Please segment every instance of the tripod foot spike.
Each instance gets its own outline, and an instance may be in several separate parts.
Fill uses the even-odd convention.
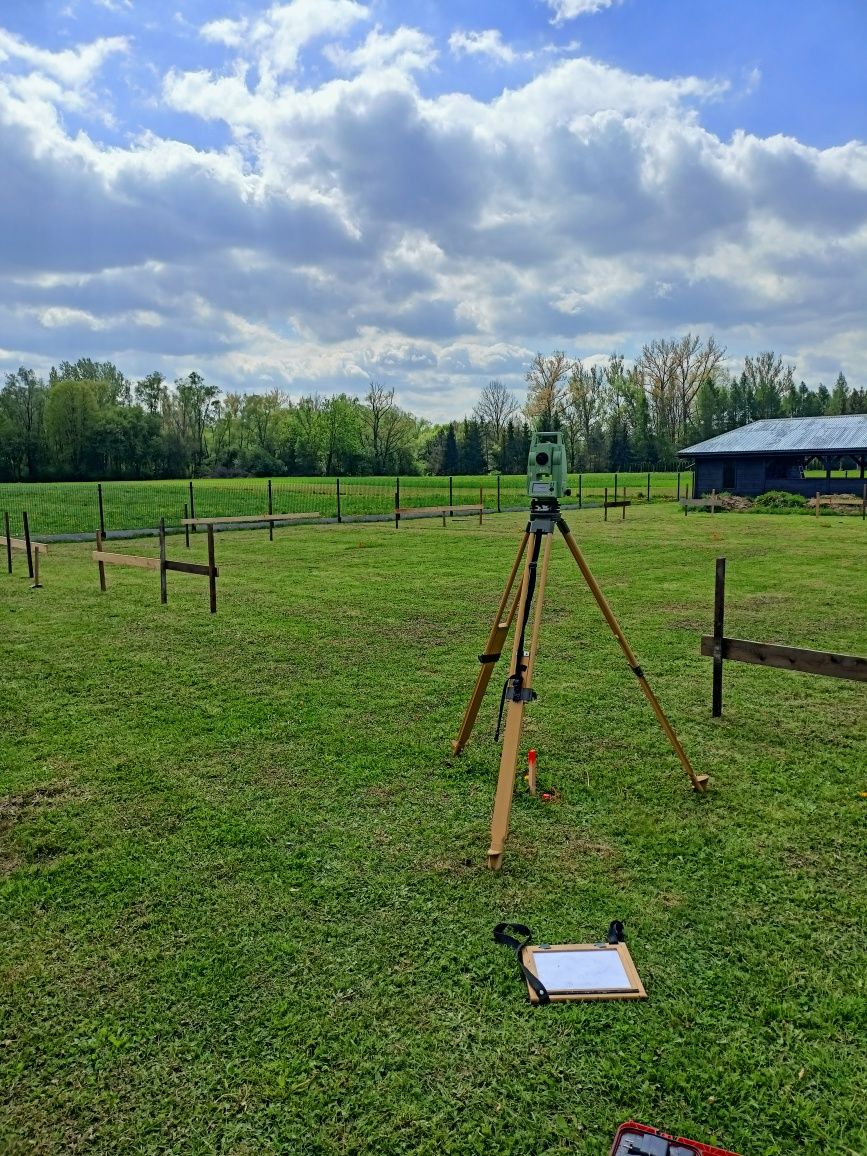
[[[697,793],[704,794],[707,792],[710,780],[709,775],[705,774],[696,775],[693,788]]]
[[[487,856],[487,865],[490,870],[497,871],[500,869],[502,861],[502,853],[497,853],[489,852]]]

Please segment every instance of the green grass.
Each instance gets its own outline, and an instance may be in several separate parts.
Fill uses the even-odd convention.
[[[21,510],[27,510],[32,534],[92,533],[100,525],[97,483],[30,483],[0,484],[0,511],[9,510],[13,533],[21,533]],[[103,482],[104,517],[107,530],[155,528],[163,517],[168,525],[179,525],[190,502],[189,482],[181,480],[145,482]],[[193,502],[197,517],[264,514],[268,508],[268,479],[248,478],[244,479],[198,479],[193,482]],[[274,513],[305,512],[337,517],[336,478],[273,478],[272,499]],[[342,517],[393,512],[396,486],[394,477],[341,478],[341,513]],[[601,500],[606,486],[612,493],[616,481],[620,491],[625,486],[632,497],[646,498],[647,473],[600,473],[581,476],[582,497],[590,502]],[[434,506],[450,502],[449,479],[442,477],[401,477],[400,484],[402,506]],[[477,503],[481,486],[486,509],[497,509],[497,476],[455,476],[451,494],[454,504]],[[526,502],[526,474],[501,477],[501,506],[522,505]],[[673,498],[677,492],[677,473],[651,474],[651,498]],[[576,499],[579,487],[579,475],[572,475],[571,482]]]
[[[111,568],[103,596],[86,544],[51,546],[41,592],[30,591],[19,556],[15,576],[0,575],[3,658],[0,735],[0,1153],[605,1154],[617,1125],[630,1116],[750,1154],[865,1152],[863,1096],[867,1085],[864,848],[867,831],[867,719],[863,685],[728,663],[723,719],[710,719],[710,663],[697,652],[712,619],[714,557],[728,557],[728,634],[867,654],[863,574],[867,529],[859,519],[680,514],[660,503],[604,525],[599,510],[568,515],[577,539],[697,769],[713,776],[707,798],[693,795],[564,546],[554,543],[536,685],[523,740],[538,749],[540,781],[563,794],[555,806],[516,797],[502,872],[484,868],[498,752],[491,740],[503,665],[462,759],[449,753],[523,523],[519,515],[450,524],[324,526],[218,536],[219,615],[209,616],[204,579],[169,573],[169,605],[160,607],[155,573]],[[621,917],[648,1001],[530,1008],[512,957],[491,939],[495,922],[517,918],[548,943],[594,940]],[[204,543],[172,541],[170,555],[203,559]],[[145,540],[127,548],[155,554]]]

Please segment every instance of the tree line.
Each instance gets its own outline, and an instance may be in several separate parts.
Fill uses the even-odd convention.
[[[841,371],[832,389],[795,382],[795,368],[770,351],[747,357],[737,376],[725,368],[725,349],[691,334],[647,343],[632,366],[617,352],[604,364],[587,364],[560,351],[536,355],[525,375],[527,392],[524,402],[498,380],[484,385],[472,413],[461,420],[436,424],[405,411],[396,403],[394,390],[372,381],[364,397],[306,395],[294,401],[276,388],[259,393],[223,392],[194,371],[170,383],[157,371],[133,383],[112,363],[83,358],[51,368],[47,384],[25,366],[7,375],[0,393],[0,480],[146,479],[193,476],[290,475],[442,474],[519,473],[525,470],[531,427],[563,430],[571,470],[629,469],[673,464],[677,449],[763,417],[867,413],[867,389],[851,389]]]

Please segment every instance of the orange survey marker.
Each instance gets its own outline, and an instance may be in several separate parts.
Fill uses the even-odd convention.
[[[527,779],[530,795],[535,796],[537,792],[537,781],[536,777],[537,767],[537,754],[535,749],[528,750],[528,768]]]

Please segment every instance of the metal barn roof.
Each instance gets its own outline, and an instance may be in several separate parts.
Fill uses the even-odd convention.
[[[680,450],[678,455],[690,457],[717,454],[809,453],[867,453],[867,415],[842,415],[837,416],[794,418],[762,419]]]

